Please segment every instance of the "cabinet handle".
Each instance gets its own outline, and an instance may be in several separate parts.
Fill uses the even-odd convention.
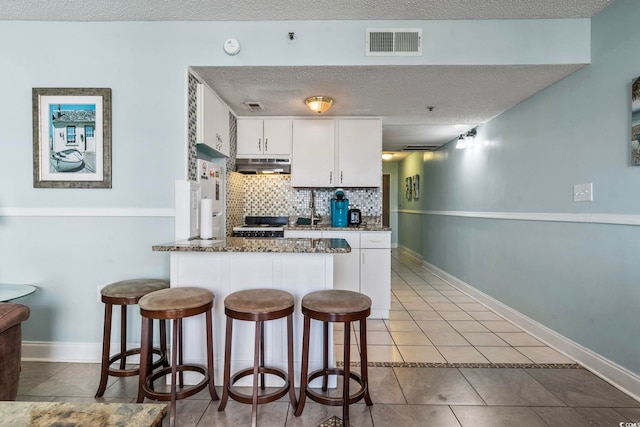
[[[342,185],[343,179],[343,171],[341,171],[340,174],[340,182]]]
[[[261,146],[261,138],[259,138],[258,141],[258,150],[259,152],[262,151]]]
[[[265,141],[264,146],[265,144],[264,151],[267,152],[268,150],[268,140],[269,139],[265,138]]]
[[[332,171],[330,171],[329,180],[329,184],[332,184]]]

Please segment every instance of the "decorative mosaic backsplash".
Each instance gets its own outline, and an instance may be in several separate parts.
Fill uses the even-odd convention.
[[[244,177],[242,174],[235,172],[227,172],[226,191],[226,235],[231,236],[233,227],[244,223],[244,198],[243,193]]]
[[[196,179],[196,172],[197,162],[196,158],[197,128],[197,88],[198,80],[193,75],[189,73],[188,82],[188,163],[188,179],[195,181]]]
[[[244,180],[243,186],[244,198],[244,216],[289,216],[292,222],[298,217],[310,217],[309,203],[311,190],[307,188],[295,188],[290,185],[290,175],[241,175]],[[381,217],[382,205],[382,192],[380,188],[344,188],[345,196],[349,201],[349,207],[360,209],[363,217]],[[328,220],[330,216],[331,202],[336,189],[326,188],[313,189],[316,210],[316,214]]]

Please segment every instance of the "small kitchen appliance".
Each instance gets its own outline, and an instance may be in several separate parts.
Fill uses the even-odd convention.
[[[245,216],[245,225],[233,228],[233,237],[284,237],[284,227],[288,225],[288,217],[249,216]]]
[[[331,225],[334,227],[346,227],[348,222],[348,212],[349,200],[345,196],[343,189],[337,189],[334,198],[331,199]]]
[[[348,222],[349,226],[356,226],[360,225],[362,221],[360,209],[354,209],[349,209],[348,214]]]

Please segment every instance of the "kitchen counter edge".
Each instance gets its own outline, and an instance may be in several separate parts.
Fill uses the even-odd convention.
[[[152,246],[152,251],[165,252],[221,252],[254,253],[351,253],[351,248],[345,239],[333,238],[314,239],[310,238],[254,238],[228,237],[224,240],[205,240],[197,239],[180,241]]]
[[[284,226],[285,231],[289,230],[291,231],[295,230],[312,231],[334,231],[357,232],[388,232],[392,231],[391,227],[379,225],[380,224],[372,225],[366,225],[342,227],[334,227],[329,224],[303,225],[291,224],[285,227]]]

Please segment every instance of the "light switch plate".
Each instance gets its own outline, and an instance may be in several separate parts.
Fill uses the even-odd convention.
[[[589,202],[593,201],[593,183],[586,183],[584,184],[578,184],[574,185],[574,188],[573,192],[574,196],[574,202]]]

